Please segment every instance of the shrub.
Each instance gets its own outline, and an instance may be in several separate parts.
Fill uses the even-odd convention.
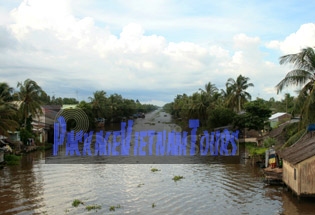
[[[19,156],[11,154],[5,154],[4,157],[4,161],[9,165],[18,165],[20,162],[21,156]]]
[[[263,142],[263,146],[267,148],[271,147],[272,145],[276,145],[277,144],[277,140],[275,138],[267,137]]]

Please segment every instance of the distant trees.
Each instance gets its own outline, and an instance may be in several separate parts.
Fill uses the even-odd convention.
[[[253,129],[259,131],[261,134],[261,130],[263,130],[268,119],[271,115],[272,111],[271,111],[269,106],[268,108],[267,102],[262,99],[257,99],[257,100],[249,102],[245,104],[245,112],[241,114],[236,115],[234,118],[234,125],[235,125],[240,128],[244,128]]]
[[[249,79],[248,77],[245,77],[241,75],[239,75],[235,81],[233,78],[229,78],[226,84],[228,94],[227,97],[227,103],[230,107],[231,106],[237,107],[237,111],[240,112],[243,106],[246,102],[251,100],[251,95],[246,91],[248,87],[252,87],[255,86],[251,83],[248,83]]]
[[[55,96],[50,97],[36,82],[30,79],[27,79],[23,82],[18,82],[17,87],[18,91],[14,92],[13,88],[6,83],[0,81],[0,135],[8,135],[8,131],[13,131],[20,130],[21,141],[25,141],[29,138],[32,138],[36,136],[32,127],[33,118],[42,114],[42,105],[54,105],[77,104],[77,107],[82,109],[87,115],[89,119],[90,129],[95,129],[96,125],[95,118],[105,118],[107,122],[119,122],[124,118],[132,117],[136,112],[143,112],[145,113],[156,109],[157,106],[150,104],[142,104],[137,100],[127,99],[118,94],[115,94],[107,96],[106,92],[102,90],[94,92],[92,97],[89,97],[90,102],[83,101],[79,102],[74,98],[60,98],[62,97],[55,98]]]
[[[240,112],[242,108],[246,102],[250,101],[251,96],[246,90],[254,84],[248,82],[250,78],[239,75],[236,80],[229,78],[226,84],[226,90],[220,90],[213,83],[209,82],[205,84],[204,89],[201,88],[196,92],[189,96],[185,94],[181,95],[177,95],[173,102],[165,105],[164,108],[174,115],[176,117],[181,118],[186,120],[189,118],[198,118],[202,126],[211,128],[220,127],[228,124],[232,124],[235,116],[236,112]]]

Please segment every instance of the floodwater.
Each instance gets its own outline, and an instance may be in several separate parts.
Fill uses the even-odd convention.
[[[288,214],[299,214],[303,215],[314,214],[315,208],[315,199],[303,199],[299,202],[291,193],[278,186],[267,186],[262,181],[260,169],[252,166],[248,163],[244,164],[45,164],[45,152],[36,152],[25,155],[20,165],[16,166],[7,166],[0,170],[0,214]],[[169,117],[155,113],[143,119],[136,120],[136,124],[139,128],[147,122],[169,120]],[[76,198],[85,203],[73,208],[72,203]],[[97,210],[86,211],[87,205],[100,205]],[[175,182],[172,178],[177,175],[185,178]],[[160,171],[152,172],[152,167]],[[115,211],[110,211],[111,206],[114,206]]]

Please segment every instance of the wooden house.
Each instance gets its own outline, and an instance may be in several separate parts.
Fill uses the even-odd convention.
[[[308,133],[299,141],[292,146],[287,148],[280,152],[280,156],[283,161],[283,176],[282,180],[298,197],[303,196],[315,196],[315,137],[312,138],[312,134]]]

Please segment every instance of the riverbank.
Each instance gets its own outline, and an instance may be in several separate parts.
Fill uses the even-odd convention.
[[[4,153],[3,160],[4,161],[0,163],[0,169],[2,169],[7,165],[11,166],[18,165],[20,164],[22,156],[28,154],[28,153],[32,153],[38,151],[47,151],[52,149],[53,145],[52,143],[46,143],[39,146],[35,145],[29,146],[24,146],[22,150],[18,151],[13,151],[10,153]]]

